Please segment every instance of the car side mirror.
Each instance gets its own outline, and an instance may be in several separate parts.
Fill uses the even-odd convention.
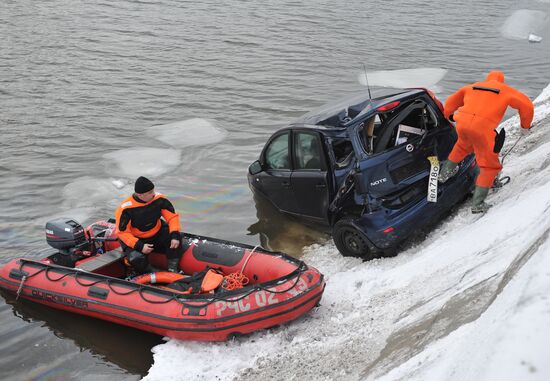
[[[259,160],[255,160],[249,167],[249,172],[251,175],[255,175],[263,171],[262,166]]]

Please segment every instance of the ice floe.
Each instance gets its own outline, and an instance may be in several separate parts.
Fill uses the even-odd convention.
[[[417,68],[413,69],[388,70],[368,72],[368,85],[373,86],[392,87],[399,88],[420,87],[433,89],[436,84],[446,75],[447,71],[446,69],[438,68]],[[367,86],[367,82],[364,72],[361,72],[358,77],[360,83]]]
[[[122,180],[114,180],[106,178],[102,179],[86,176],[74,180],[63,188],[63,205],[64,209],[82,208],[91,208],[96,209],[106,206],[115,207],[117,203],[131,193],[133,189],[127,185],[128,181],[120,188],[114,186],[112,181],[118,181],[122,182]]]
[[[539,34],[548,22],[549,18],[545,12],[536,10],[521,9],[516,11],[510,16],[506,20],[500,29],[503,36],[510,39],[529,39],[532,34],[534,39],[541,38],[536,34]]]
[[[128,181],[127,181],[120,179],[115,179],[110,182],[118,189],[121,189],[126,185],[128,184]]]
[[[205,119],[197,118],[181,121],[168,124],[153,126],[146,131],[148,135],[175,148],[181,148],[191,146],[196,146],[216,143],[223,140],[227,135],[227,131],[220,127],[216,126],[214,122]]]
[[[174,169],[181,163],[181,154],[180,150],[142,147],[130,148],[116,151],[105,154],[104,158],[108,160],[107,168],[110,176],[123,176],[132,178],[136,178],[140,176],[149,176],[153,177],[161,175]]]
[[[528,37],[528,40],[531,42],[540,42],[542,41],[542,37],[536,35],[532,33],[530,33]]]

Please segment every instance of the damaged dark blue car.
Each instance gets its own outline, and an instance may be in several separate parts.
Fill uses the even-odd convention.
[[[370,259],[394,252],[396,247],[415,232],[436,222],[471,192],[478,171],[473,154],[460,163],[458,174],[443,184],[437,184],[437,164],[447,158],[457,138],[455,128],[444,118],[441,104],[430,91],[423,89],[384,89],[372,94],[362,92],[327,105],[305,115],[297,121],[273,134],[262,151],[259,159],[250,165],[248,176],[249,185],[254,193],[268,199],[281,211],[329,227],[336,245],[342,254]]]

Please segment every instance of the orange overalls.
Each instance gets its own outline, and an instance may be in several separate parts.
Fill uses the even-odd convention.
[[[499,71],[493,71],[488,74],[486,81],[474,83],[463,87],[446,99],[444,110],[445,117],[449,118],[452,114],[456,124],[458,139],[447,159],[459,164],[468,154],[475,153],[477,162],[480,169],[480,173],[476,181],[477,186],[489,188],[502,168],[498,155],[495,149],[496,128],[500,122],[508,106],[518,110],[520,116],[522,128],[529,129],[533,118],[534,108],[533,104],[527,96],[504,83],[504,74]]]

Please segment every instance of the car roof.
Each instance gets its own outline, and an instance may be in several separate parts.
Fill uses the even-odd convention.
[[[372,113],[379,107],[388,103],[415,95],[427,91],[420,88],[406,89],[380,88],[372,91],[372,99],[369,95],[368,91],[364,90],[350,94],[338,100],[330,102],[316,109],[309,112],[301,117],[292,124],[292,127],[298,127],[323,130],[331,129],[345,129],[349,126],[355,124],[356,119],[362,119],[367,115]]]

